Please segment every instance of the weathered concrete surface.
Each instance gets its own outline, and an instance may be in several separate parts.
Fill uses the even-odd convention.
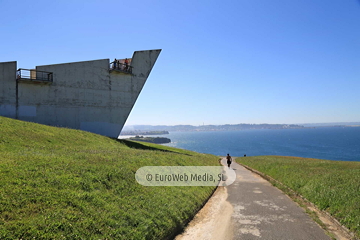
[[[132,74],[110,70],[110,59],[38,66],[35,69],[53,73],[53,82],[49,84],[40,84],[21,81],[16,84],[16,62],[0,63],[0,115],[43,124],[84,130],[111,137],[118,137],[158,57],[162,50],[150,50],[146,51],[135,51],[132,57],[131,66],[133,70]],[[18,90],[16,95],[16,86]]]
[[[331,238],[326,235],[324,230],[318,225],[306,214],[304,210],[283,193],[268,182],[262,178],[234,162],[230,165],[235,171],[237,175],[236,181],[231,185],[226,187],[226,200],[225,200],[223,191],[217,192],[213,195],[214,200],[207,203],[203,209],[219,209],[222,211],[208,211],[200,212],[182,235],[178,236],[177,240],[208,239],[241,239],[250,240],[255,239],[278,240],[328,240]],[[225,165],[225,159],[223,159],[221,164]],[[210,225],[213,229],[211,231]]]
[[[16,61],[12,61],[14,62],[8,62],[0,63],[0,115],[6,117],[15,118],[16,114],[16,80],[15,82],[16,76]]]

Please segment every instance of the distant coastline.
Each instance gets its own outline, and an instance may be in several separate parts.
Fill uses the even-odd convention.
[[[203,125],[199,126],[187,125],[174,125],[176,126],[159,125],[155,126],[151,125],[137,125],[128,127],[124,127],[124,131],[120,135],[147,135],[143,132],[167,132],[168,133],[161,133],[153,134],[154,135],[168,134],[169,132],[180,131],[227,131],[255,129],[292,129],[305,128],[304,126],[292,124],[227,124],[223,125]]]
[[[330,127],[360,127],[360,122],[351,122],[347,123],[327,123],[293,124],[236,124],[212,125],[202,125],[198,126],[188,125],[176,125],[172,126],[164,125],[137,125],[125,126],[120,135],[158,135],[167,134],[170,132],[194,132],[217,131],[235,131],[239,130],[262,129],[300,129],[307,128]]]
[[[308,123],[300,124],[298,125],[303,125],[305,127],[360,127],[360,122],[334,122],[330,123]]]

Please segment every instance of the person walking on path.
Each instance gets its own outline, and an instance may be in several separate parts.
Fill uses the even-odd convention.
[[[229,152],[226,157],[228,166],[230,169],[231,162],[232,164],[232,159],[230,155],[229,156]]]

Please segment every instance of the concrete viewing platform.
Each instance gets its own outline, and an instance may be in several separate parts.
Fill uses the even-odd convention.
[[[236,171],[236,179],[234,183],[226,187],[218,187],[215,193],[189,224],[183,233],[175,238],[178,240],[199,239],[243,239],[290,240],[327,240],[331,239],[319,225],[313,221],[309,215],[304,210],[281,191],[259,176],[233,161],[231,167]],[[222,159],[222,164],[226,165],[225,159]]]
[[[153,49],[155,50],[135,51],[131,58],[117,59],[110,63],[110,59],[104,59],[37,66],[31,69],[17,68],[17,61],[7,62],[0,62],[0,88],[5,90],[0,91],[0,116],[52,126],[63,127],[82,130],[114,138],[118,137],[133,107],[147,80],[162,49]]]

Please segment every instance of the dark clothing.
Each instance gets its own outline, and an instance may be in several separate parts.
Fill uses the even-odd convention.
[[[230,169],[230,166],[232,162],[232,160],[231,156],[227,155],[229,156],[226,157],[228,166]]]

